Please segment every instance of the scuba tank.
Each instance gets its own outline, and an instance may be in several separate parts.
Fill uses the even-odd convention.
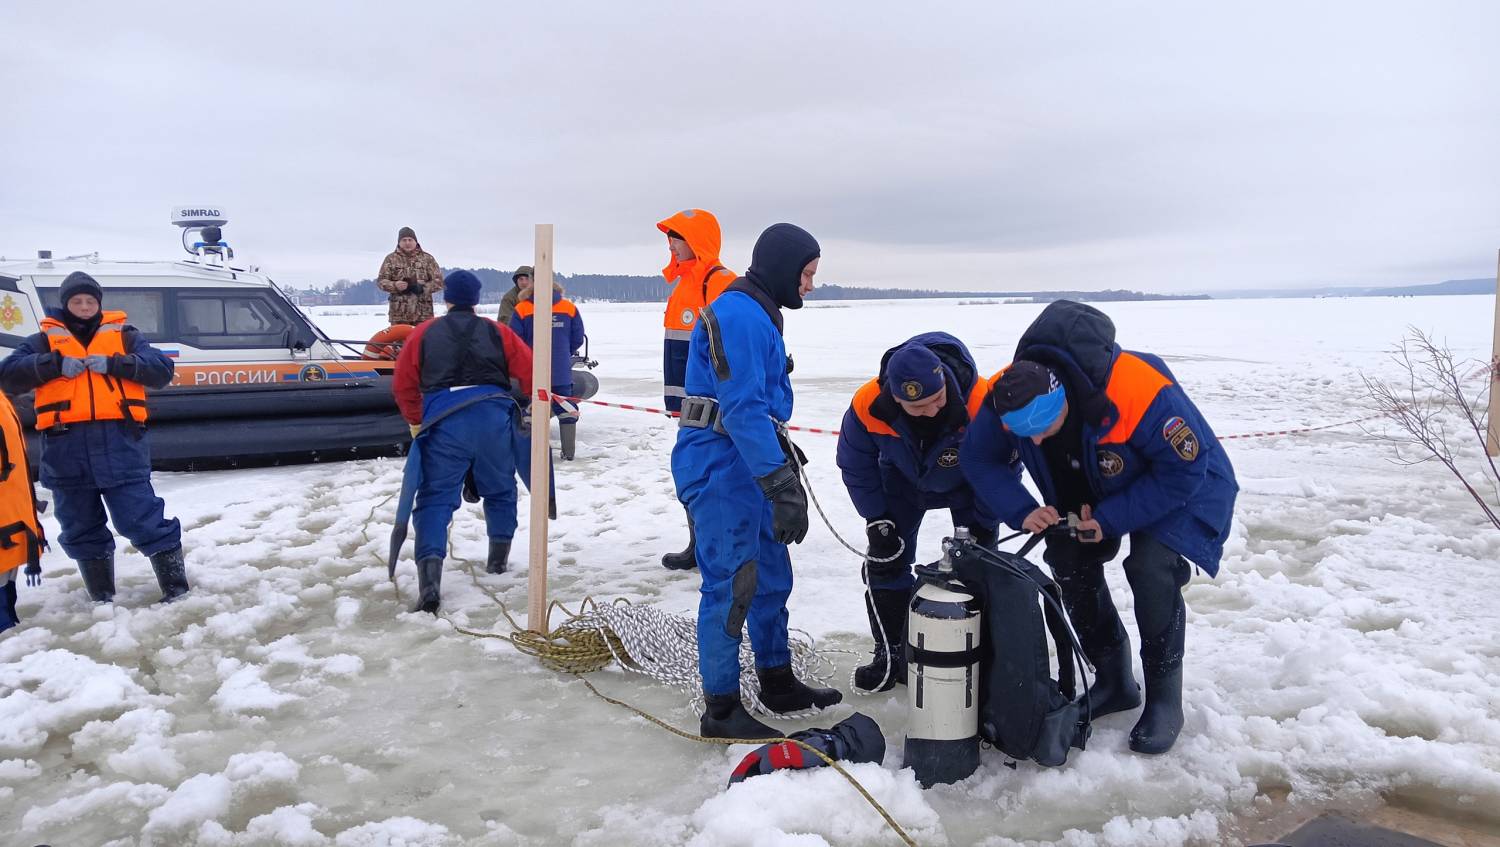
[[[980,758],[979,709],[981,614],[979,602],[954,576],[952,556],[971,542],[967,527],[957,527],[953,538],[945,541],[943,558],[935,564],[916,567],[919,584],[910,604],[906,652],[909,713],[903,765],[911,767],[923,788],[942,783],[952,783],[970,776],[978,767]]]

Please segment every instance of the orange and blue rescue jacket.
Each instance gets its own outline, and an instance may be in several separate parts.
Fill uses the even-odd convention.
[[[559,290],[554,290],[552,312],[551,367],[551,382],[554,389],[565,388],[572,385],[572,359],[584,343],[585,330],[581,314],[573,302],[564,298]],[[531,296],[518,302],[509,322],[510,327],[529,348],[534,346],[534,325],[536,306]]]
[[[1155,355],[1121,350],[1116,344],[1101,396],[1066,353],[1052,349],[1050,366],[1063,365],[1070,375],[1062,380],[1069,399],[1069,414],[1085,414],[1092,393],[1098,399],[1099,417],[1082,421],[1083,454],[1096,457],[1084,470],[1095,498],[1093,512],[1107,538],[1143,530],[1212,575],[1216,574],[1229,531],[1238,486],[1229,460],[1213,431],[1164,363]],[[1041,447],[1008,431],[992,403],[983,403],[967,434],[962,449],[962,465],[978,496],[1013,529],[1019,530],[1023,519],[1039,505],[1012,471],[1012,463],[1017,456],[1029,472],[1045,502],[1056,505],[1055,492]]]
[[[988,389],[988,383],[980,379],[970,352],[960,340],[945,332],[923,333],[885,352],[877,377],[858,389],[841,423],[836,460],[857,512],[868,521],[888,515],[888,497],[920,504],[932,508],[966,504],[974,498],[960,467],[960,448],[965,433]],[[901,346],[914,341],[930,348],[942,363],[948,400],[933,423],[936,433],[923,441],[895,399],[883,388],[889,358]]]

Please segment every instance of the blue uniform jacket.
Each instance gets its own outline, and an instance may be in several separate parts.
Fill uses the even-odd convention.
[[[563,298],[560,292],[554,291],[552,319],[553,332],[551,354],[551,381],[553,386],[568,386],[572,384],[572,358],[583,345],[585,330],[581,314],[572,302]],[[535,303],[529,298],[519,302],[509,321],[510,328],[530,347],[534,347],[533,338],[535,314]]]
[[[942,363],[949,402],[939,416],[944,419],[941,434],[920,450],[909,419],[883,387],[888,360],[898,347],[889,349],[882,359],[878,377],[860,389],[842,420],[836,460],[857,512],[868,521],[888,515],[888,495],[933,508],[963,504],[972,499],[972,490],[960,467],[960,447],[972,413],[987,386],[978,377],[976,365],[966,345],[948,333],[930,331],[908,340],[931,348]]]
[[[1097,457],[1086,469],[1090,486],[1098,497],[1093,513],[1107,537],[1118,537],[1142,529],[1212,575],[1217,574],[1238,488],[1230,461],[1211,428],[1159,357],[1123,351],[1116,345],[1104,394],[1110,405],[1101,421],[1083,423],[1084,454]],[[1019,457],[1047,503],[1055,502],[1051,479],[1040,447],[1007,431],[992,405],[986,402],[965,436],[960,463],[980,498],[1011,527],[1019,530],[1022,520],[1038,505],[1011,470],[1011,462]],[[1082,406],[1074,401],[1075,384],[1066,383],[1071,415]],[[1062,351],[1052,350],[1053,357],[1067,357]],[[1075,363],[1073,379],[1082,378]]]
[[[716,299],[711,307],[719,344],[710,343],[709,322],[701,319],[692,331],[685,386],[687,396],[713,397],[719,401],[722,424],[727,436],[710,429],[679,429],[674,467],[679,490],[709,473],[709,462],[692,461],[693,454],[702,451],[705,457],[733,449],[754,478],[770,474],[788,461],[778,438],[775,421],[789,421],[794,408],[783,337],[765,309],[748,294],[731,288]],[[716,346],[722,347],[723,359],[715,353]]]

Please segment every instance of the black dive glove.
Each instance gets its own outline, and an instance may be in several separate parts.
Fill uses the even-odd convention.
[[[425,293],[425,286],[419,282],[409,282],[406,293],[420,296]]]
[[[799,543],[804,539],[809,527],[807,498],[794,466],[789,462],[774,471],[757,479],[765,497],[773,506],[773,524],[772,531],[777,541],[784,544]]]

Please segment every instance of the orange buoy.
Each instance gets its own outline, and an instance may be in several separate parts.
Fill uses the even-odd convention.
[[[363,359],[392,360],[396,359],[403,343],[413,330],[414,326],[403,324],[397,324],[388,327],[378,332],[370,338],[363,352]]]

